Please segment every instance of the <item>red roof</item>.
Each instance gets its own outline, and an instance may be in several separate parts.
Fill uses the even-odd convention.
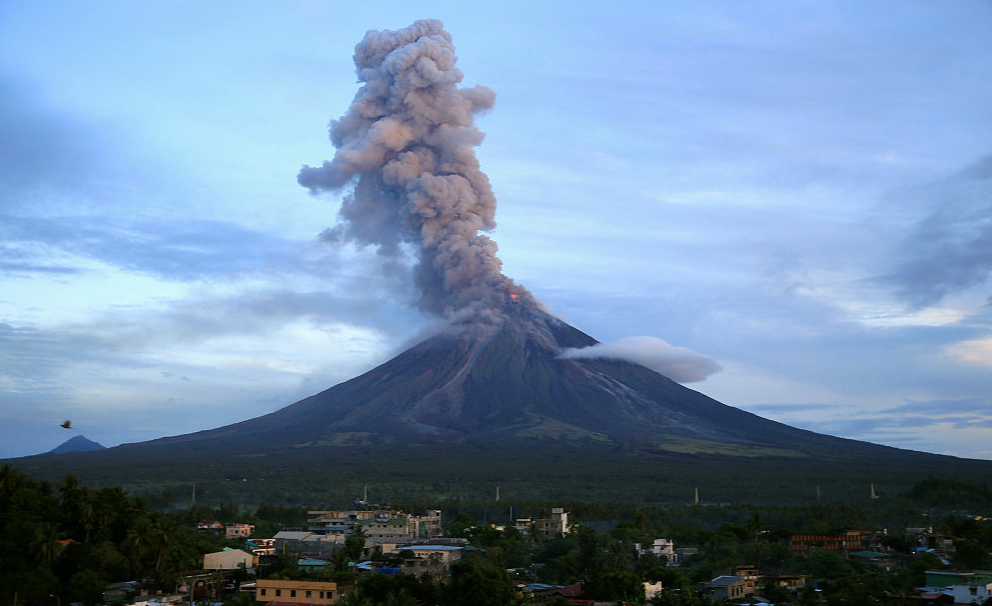
[[[560,595],[565,597],[574,598],[582,595],[582,582],[577,582],[570,585],[555,589],[548,593],[548,595]]]

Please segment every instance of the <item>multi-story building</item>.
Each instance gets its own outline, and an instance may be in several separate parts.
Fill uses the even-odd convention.
[[[850,530],[832,534],[793,534],[789,540],[789,546],[793,556],[806,558],[812,549],[821,549],[846,553],[856,552],[865,549],[868,539],[874,534],[869,531]]]
[[[671,540],[659,538],[654,540],[650,548],[644,548],[640,543],[634,544],[639,554],[651,553],[656,556],[663,559],[667,562],[667,566],[680,566],[680,561],[679,556],[674,548],[674,544]]]
[[[230,524],[225,527],[225,538],[229,539],[243,537],[249,537],[254,531],[254,525],[246,524],[237,523],[233,524]]]
[[[419,538],[428,538],[441,535],[441,510],[429,510],[423,517],[393,510],[351,510],[349,511],[308,511],[308,531],[323,535],[336,535],[343,539],[352,536],[358,527],[370,543],[394,542],[404,542]]]
[[[349,589],[345,587],[339,587],[338,583],[330,581],[285,580],[259,579],[256,583],[255,601],[263,603],[272,602],[289,602],[299,604],[327,605],[336,603],[340,597],[341,593]]]
[[[515,527],[521,532],[526,533],[530,532],[532,528],[543,537],[548,538],[554,538],[560,535],[565,535],[569,533],[571,528],[568,521],[568,514],[562,507],[553,507],[549,518],[517,518],[514,522]]]

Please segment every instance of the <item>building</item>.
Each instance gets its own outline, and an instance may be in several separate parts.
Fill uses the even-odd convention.
[[[569,533],[571,529],[568,520],[568,513],[563,508],[557,507],[553,507],[549,518],[540,518],[536,519],[528,518],[519,518],[515,519],[514,524],[518,531],[525,533],[529,533],[532,529],[544,538],[553,539],[560,535],[565,535]]]
[[[654,583],[646,581],[643,581],[643,585],[645,593],[645,599],[650,600],[658,596],[663,592],[663,585],[661,581],[655,582]]]
[[[446,567],[461,560],[465,552],[464,546],[445,545],[423,544],[413,544],[411,545],[397,545],[390,552],[396,553],[404,551],[412,552],[416,558],[420,558],[426,560],[431,560],[432,556]],[[383,553],[389,553],[384,548]]]
[[[256,583],[255,600],[262,603],[287,603],[324,605],[336,603],[342,592],[346,592],[351,587],[339,587],[338,583],[330,581],[286,580],[259,579]]]
[[[249,537],[254,531],[254,525],[236,523],[225,526],[225,538],[229,539],[243,537]]]
[[[399,511],[377,509],[379,510],[321,511],[308,511],[308,530],[313,533],[327,536],[340,537],[341,541],[355,534],[359,528],[369,543],[378,544],[385,542],[403,542],[421,538],[435,537],[441,535],[441,510],[430,510],[423,516],[417,516]]]
[[[754,593],[753,585],[749,587],[748,581],[743,577],[728,575],[724,575],[716,578],[705,584],[705,588],[707,595],[717,599],[732,600],[745,597]]]
[[[650,548],[645,548],[639,543],[635,544],[635,548],[640,555],[644,555],[650,553],[657,557],[662,558],[667,562],[667,566],[680,566],[681,562],[679,556],[674,547],[674,543],[668,539],[663,539],[659,538],[654,540]]]
[[[257,558],[251,554],[239,549],[226,548],[222,551],[204,554],[203,559],[203,570],[237,570],[243,566],[246,570],[251,571],[257,562]]]
[[[793,534],[789,540],[789,546],[793,556],[805,558],[814,549],[820,549],[845,553],[847,554],[864,550],[873,534],[869,531],[848,530],[839,533],[829,534]]]
[[[218,534],[225,529],[224,525],[218,521],[214,520],[206,520],[198,522],[197,527],[197,531],[209,532],[213,532],[214,534]]]
[[[251,550],[252,554],[256,556],[270,556],[275,554],[275,538],[259,539],[256,538],[246,541],[246,547]]]
[[[949,589],[949,593],[954,597],[954,604],[982,604],[992,596],[992,580],[986,578],[971,581],[967,583],[952,585]]]
[[[331,558],[335,552],[344,547],[345,543],[344,535],[339,534],[329,535],[324,535],[306,531],[280,531],[273,538],[273,548],[276,553],[299,557]]]

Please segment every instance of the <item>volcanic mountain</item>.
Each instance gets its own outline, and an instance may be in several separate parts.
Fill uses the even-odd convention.
[[[562,350],[595,345],[598,341],[535,306],[509,305],[480,319],[450,324],[436,334],[364,374],[267,415],[220,428],[123,447],[130,448],[167,447],[172,450],[243,452],[261,449],[274,451],[312,446],[382,444],[400,440],[413,443],[450,442],[499,443],[508,439],[536,438],[621,444],[656,449],[714,446],[724,449],[731,445],[765,453],[810,452],[836,447],[840,440],[783,425],[718,402],[645,367],[621,360],[561,358]]]
[[[594,345],[596,340],[533,305],[508,304],[450,325],[367,373],[264,416],[215,429],[90,452],[28,457],[16,461],[24,473],[54,480],[70,472],[89,484],[121,484],[133,490],[158,490],[195,483],[201,494],[208,490],[226,500],[312,502],[353,498],[370,481],[388,496],[435,500],[450,494],[484,499],[496,482],[506,493],[534,499],[637,500],[647,502],[688,497],[696,487],[724,500],[794,502],[820,497],[821,489],[832,498],[846,499],[873,486],[881,492],[905,492],[926,475],[964,479],[992,472],[992,463],[898,449],[818,434],[771,421],[716,401],[643,366],[618,360],[562,358],[562,350]]]

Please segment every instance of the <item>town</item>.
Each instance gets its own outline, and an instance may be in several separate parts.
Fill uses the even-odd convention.
[[[522,511],[518,504],[473,517],[469,507],[412,511],[359,498],[346,509],[306,509],[262,504],[252,514],[232,505],[195,505],[182,512],[151,511],[143,501],[115,488],[87,488],[68,475],[55,486],[29,479],[7,465],[0,472],[0,604],[13,606],[214,604],[231,606],[354,605],[652,604],[670,606],[731,604],[985,604],[992,594],[992,522],[972,513],[921,514],[929,525],[898,527],[830,527],[832,521],[865,519],[863,511],[846,504],[806,509],[791,507],[746,508],[697,502],[664,510],[662,521],[636,511],[629,519],[577,521],[570,509],[552,504],[534,505],[535,511]],[[781,526],[789,518],[797,525],[795,532]]]

